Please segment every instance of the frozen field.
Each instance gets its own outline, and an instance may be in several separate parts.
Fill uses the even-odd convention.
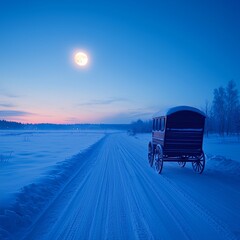
[[[100,132],[88,131],[84,132],[74,131],[0,131],[0,191],[1,195],[0,200],[0,206],[1,206],[8,202],[15,192],[19,191],[24,186],[35,181],[39,178],[47,174],[50,169],[58,162],[64,161],[81,152],[96,142],[104,136],[104,132],[98,131]]]
[[[221,173],[229,174],[233,176],[233,177],[236,176],[240,177],[240,137],[229,137],[225,136],[220,138],[216,136],[210,136],[204,139],[204,150],[208,157],[208,164],[207,166],[209,170],[211,169],[215,171],[219,171]],[[239,184],[239,189],[240,187],[240,182]]]
[[[96,136],[83,147],[74,146],[73,154],[81,152],[73,157],[65,156],[63,160],[68,159],[59,165],[55,160],[45,166],[56,165],[50,169],[38,166],[42,177],[35,181],[32,177],[25,188],[17,194],[15,203],[0,211],[0,239],[114,239],[240,239],[240,174],[239,153],[240,143],[238,139],[230,138],[220,139],[213,137],[205,139],[204,148],[208,157],[204,173],[200,175],[193,172],[191,164],[187,164],[185,168],[180,168],[177,163],[164,163],[162,175],[158,175],[148,164],[147,157],[147,144],[150,139],[150,135],[128,136],[124,133],[109,133]],[[71,141],[69,136],[69,143],[63,143],[62,147],[77,144],[77,139]],[[91,145],[86,151],[80,151]],[[41,165],[41,160],[36,163]],[[78,138],[84,140],[84,136]],[[3,186],[7,183],[1,182]]]

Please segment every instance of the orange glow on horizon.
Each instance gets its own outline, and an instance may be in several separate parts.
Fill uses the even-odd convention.
[[[62,116],[58,115],[54,116],[34,115],[25,116],[7,117],[4,119],[8,121],[19,122],[25,124],[38,124],[42,123],[57,124],[81,124],[88,123],[90,124],[99,123],[99,122],[102,118],[102,116],[99,116],[91,114],[84,114],[84,117],[83,115],[79,116],[72,116],[66,117],[66,115]]]

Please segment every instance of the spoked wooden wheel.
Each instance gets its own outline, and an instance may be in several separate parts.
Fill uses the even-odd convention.
[[[157,146],[156,149],[154,156],[154,158],[155,168],[158,174],[160,174],[162,170],[163,164],[163,152],[161,146]]]
[[[179,161],[178,163],[181,168],[185,167],[186,163],[185,161]]]
[[[198,157],[196,157],[196,160],[192,162],[192,166],[194,171],[200,174],[203,172],[205,165],[205,156],[203,151],[202,154]]]
[[[152,168],[153,164],[153,149],[152,144],[153,143],[149,142],[148,147],[148,158],[149,164]]]

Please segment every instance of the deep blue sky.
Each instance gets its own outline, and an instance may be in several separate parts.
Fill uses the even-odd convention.
[[[147,119],[155,112],[167,107],[177,105],[189,105],[202,108],[207,100],[211,101],[213,89],[220,86],[225,86],[230,79],[234,79],[239,89],[240,83],[240,3],[236,1],[203,1],[100,1],[22,1],[0,0],[0,119],[4,119],[28,122],[46,122],[73,123],[78,122],[127,123],[138,118]],[[90,63],[87,68],[79,69],[73,63],[73,52],[79,49],[89,53]]]

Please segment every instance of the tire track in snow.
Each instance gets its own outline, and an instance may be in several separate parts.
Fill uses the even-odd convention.
[[[103,187],[106,174],[105,175],[107,164],[101,164],[97,172],[94,171],[97,164],[96,163],[90,171],[87,181],[83,184],[81,189],[78,190],[77,194],[72,201],[72,208],[67,208],[65,214],[60,218],[60,222],[64,224],[61,227],[61,234],[59,228],[59,224],[56,224],[55,228],[51,232],[48,239],[78,239],[80,235],[82,239],[91,239],[91,231],[97,231],[100,235],[99,230],[104,229],[101,224],[101,228],[97,230],[92,229],[94,224],[95,215],[100,201],[100,197],[103,190]],[[103,151],[99,151],[95,150],[96,155],[96,159],[104,159]],[[68,220],[66,221],[66,217]]]
[[[128,202],[126,194],[126,188],[122,177],[121,170],[119,167],[119,163],[121,160],[119,157],[118,146],[118,142],[113,138],[108,147],[111,149],[111,154],[108,156],[111,160],[111,164],[109,165],[109,169],[108,173],[110,178],[110,180],[113,184],[111,185],[112,189],[112,197],[110,203],[109,209],[118,209],[118,211],[109,211],[108,227],[108,231],[107,238],[114,239],[129,239],[134,237],[134,233],[131,228],[131,216],[129,216],[129,209]]]
[[[137,162],[133,165],[129,167],[131,167],[131,169],[135,169],[135,172],[141,173],[141,177],[139,178],[139,182],[141,185],[142,191],[140,191],[139,195],[145,193],[146,199],[143,205],[147,205],[152,202],[152,208],[154,208],[155,213],[159,213],[158,214],[154,214],[155,216],[151,215],[151,219],[156,219],[156,215],[160,214],[159,209],[163,207],[167,214],[167,215],[171,217],[172,223],[176,225],[180,230],[184,239],[191,239],[189,236],[187,226],[181,224],[182,217],[179,217],[178,211],[173,207],[170,201],[164,201],[162,197],[160,197],[164,194],[159,194],[154,187],[154,182],[150,179],[146,173],[142,168],[142,166],[138,167],[137,168],[138,163]],[[123,146],[121,147],[124,149],[124,154],[126,155],[126,159],[136,159],[136,156],[134,156]],[[164,230],[163,228],[162,234],[163,233],[164,236],[164,232],[171,231],[167,225]],[[164,219],[161,220],[164,222]],[[167,238],[170,236],[166,236]],[[165,237],[162,238],[165,239]]]
[[[29,230],[25,235],[23,239],[42,239],[42,236],[45,236],[51,228],[59,222],[59,216],[63,215],[73,203],[74,200],[83,186],[84,186],[89,177],[91,173],[91,168],[96,160],[96,156],[92,153],[90,148],[89,154],[89,158],[86,158],[84,162],[79,167],[74,175],[63,187],[57,196],[52,201],[33,224]],[[103,138],[97,143],[93,147],[101,148],[107,136]],[[20,236],[17,237],[17,239],[22,239],[20,232]],[[60,209],[60,214],[59,212]]]
[[[127,167],[127,161],[126,154],[121,144],[118,145],[118,150],[121,156],[122,161],[118,161],[119,169],[119,170],[121,174],[121,179],[124,184],[124,188],[126,193],[126,196],[131,217],[131,222],[135,235],[135,239],[153,239],[153,237],[148,225],[145,220],[142,213],[141,208],[139,207],[137,198],[135,192],[136,191],[132,186],[131,182],[129,181],[130,179],[131,173],[129,167],[128,165]]]
[[[141,183],[145,186],[147,185],[149,189],[144,189],[149,193],[150,188],[153,194],[158,198],[159,202],[164,205],[169,212],[169,214],[173,216],[176,221],[175,221],[180,227],[185,235],[184,239],[185,238],[190,238],[193,232],[185,223],[184,219],[186,215],[180,213],[178,209],[172,204],[170,200],[173,195],[172,202],[176,199],[181,200],[182,204],[182,209],[184,209],[184,205],[187,205],[185,210],[187,212],[191,211],[199,217],[200,217],[204,220],[201,224],[205,221],[219,234],[219,238],[228,239],[237,239],[228,228],[212,213],[201,205],[200,203],[195,200],[182,189],[181,189],[169,179],[163,175],[157,176],[162,187],[166,189],[165,195],[169,194],[165,201],[158,196],[158,192],[153,186],[155,185],[147,184],[152,182],[149,177],[143,169],[143,165],[136,161],[135,160],[135,164],[131,165],[136,169],[136,172],[141,172],[141,178],[146,178]],[[140,159],[143,157],[140,155],[138,155],[136,151],[133,151],[134,154],[131,153],[130,149],[126,149],[126,144],[122,146],[125,148],[125,154],[129,155],[129,159]]]
[[[188,193],[181,188],[171,179],[163,175],[156,175],[148,165],[147,160],[147,154],[144,148],[133,139],[122,134],[114,134],[107,137],[103,140],[101,145],[94,149],[84,165],[64,188],[33,227],[31,232],[27,235],[25,239],[127,239],[210,239],[236,239],[229,229],[212,213],[203,206]]]
[[[92,166],[92,170],[88,172],[85,179],[81,182],[75,193],[71,197],[66,207],[59,215],[58,219],[53,227],[49,229],[49,232],[45,234],[45,239],[118,239],[146,239],[147,235],[151,236],[150,232],[146,235],[136,235],[135,229],[133,227],[132,223],[136,222],[137,216],[134,221],[132,218],[131,204],[132,194],[128,191],[128,187],[126,183],[127,175],[123,173],[121,159],[117,145],[120,143],[112,136],[104,140],[104,147],[99,148],[94,151],[96,158],[95,164]],[[64,195],[64,191],[68,191],[68,186],[63,191],[63,192],[49,208],[45,215],[38,222],[34,229],[25,239],[38,239],[37,236],[43,236],[38,232],[39,225],[45,219],[49,219],[48,215],[56,208],[57,202],[61,202],[61,199]],[[75,184],[76,179],[79,180],[78,176],[72,180],[71,184]]]
[[[189,203],[194,210],[194,212],[198,212],[198,214],[202,216],[218,233],[226,239],[233,239],[231,240],[237,239],[227,227],[222,223],[220,219],[219,219],[212,213],[198,202],[185,191],[175,184],[173,181],[166,177],[164,177],[164,178],[169,186],[172,190],[178,192],[179,195],[181,195],[181,197],[185,199],[185,201]]]

